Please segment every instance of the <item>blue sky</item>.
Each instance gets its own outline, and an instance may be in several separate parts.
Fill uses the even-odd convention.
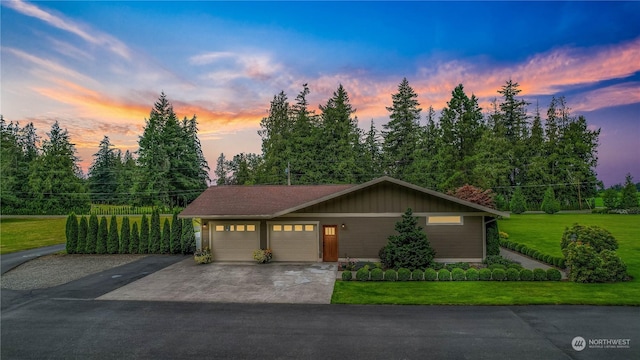
[[[311,105],[323,104],[341,82],[349,93],[363,129],[373,119],[379,129],[388,119],[386,109],[398,84],[405,76],[416,90],[423,108],[442,109],[456,84],[463,83],[467,92],[478,96],[484,109],[509,77],[521,84],[523,98],[545,109],[551,96],[566,96],[574,114],[584,114],[593,128],[602,128],[598,176],[608,185],[622,181],[628,171],[640,179],[640,151],[637,146],[640,124],[640,2],[160,2],[52,2],[2,1],[1,12],[2,45],[0,54],[2,62],[1,112],[8,121],[33,122],[43,135],[56,119],[69,130],[86,170],[103,135],[109,135],[118,148],[134,150],[149,110],[161,91],[165,91],[179,116],[198,115],[205,154],[211,166],[221,151],[230,157],[239,152],[260,152],[260,140],[256,132],[274,94],[284,90],[292,100],[306,82],[311,89]]]

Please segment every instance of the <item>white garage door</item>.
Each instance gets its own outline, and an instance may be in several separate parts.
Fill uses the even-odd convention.
[[[318,225],[315,223],[269,223],[269,246],[273,253],[273,261],[318,261],[319,256],[318,253],[319,246],[318,235]]]
[[[219,261],[253,261],[253,252],[260,248],[259,222],[210,222],[213,259]]]

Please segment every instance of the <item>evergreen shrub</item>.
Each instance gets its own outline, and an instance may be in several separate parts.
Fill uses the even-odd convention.
[[[537,268],[533,270],[533,280],[536,281],[545,281],[546,279],[546,274],[545,270],[538,268]]]
[[[383,280],[384,273],[382,269],[378,268],[373,268],[370,273],[370,277],[372,281],[379,281]]]
[[[523,281],[532,281],[534,276],[532,271],[529,269],[522,269],[520,272],[520,280]]]
[[[504,269],[497,268],[492,271],[492,280],[497,281],[502,281],[506,279],[506,273]]]
[[[433,281],[437,280],[438,275],[437,271],[431,268],[429,268],[425,270],[424,275],[424,279],[427,281]]]
[[[453,281],[462,281],[466,280],[465,275],[465,270],[464,270],[461,268],[454,268],[451,273],[451,277]]]
[[[370,276],[369,266],[365,266],[361,268],[356,272],[356,280],[361,281],[368,281]]]
[[[506,280],[511,281],[518,281],[520,278],[520,272],[518,269],[510,268],[506,270]]]
[[[352,272],[348,270],[344,270],[346,271],[343,271],[341,277],[343,281],[348,281],[352,280]]]
[[[451,279],[451,273],[446,269],[441,269],[438,273],[438,280],[441,281],[450,281]]]
[[[387,281],[393,281],[391,282],[397,281],[397,272],[393,269],[389,269],[385,271],[384,276],[384,280]]]
[[[399,270],[398,268],[397,275],[398,281],[408,281],[411,279],[411,275],[412,273],[409,269],[405,268],[400,268]]]
[[[483,268],[479,270],[479,280],[483,281],[487,281],[491,280],[492,274],[492,273],[491,269],[487,268]]]
[[[554,268],[548,268],[546,272],[546,276],[547,280],[552,281],[560,281],[562,278],[561,272],[558,270]]]
[[[416,281],[420,281],[424,280],[424,272],[418,268],[411,273],[411,280]]]

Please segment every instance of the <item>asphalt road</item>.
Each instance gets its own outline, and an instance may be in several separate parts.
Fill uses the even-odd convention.
[[[65,249],[65,244],[57,244],[59,245],[54,245],[35,249],[6,254],[0,256],[0,262],[1,274],[3,274],[17,266],[25,262],[41,256],[42,256],[58,252]]]
[[[307,305],[277,304],[241,304],[121,301],[94,300],[99,296],[183,259],[169,256],[150,256],[138,261],[50,289],[27,291],[2,290],[0,359],[174,359],[196,358],[219,359],[562,359],[640,359],[640,307],[552,306],[496,306],[490,307]],[[572,340],[578,336],[584,338],[587,345],[590,340],[629,339],[628,348],[586,348],[579,352],[572,348]]]

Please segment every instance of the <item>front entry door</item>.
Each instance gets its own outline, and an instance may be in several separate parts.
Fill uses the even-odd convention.
[[[338,261],[338,248],[337,225],[332,225],[330,226],[323,226],[323,261],[328,262],[334,262]]]

